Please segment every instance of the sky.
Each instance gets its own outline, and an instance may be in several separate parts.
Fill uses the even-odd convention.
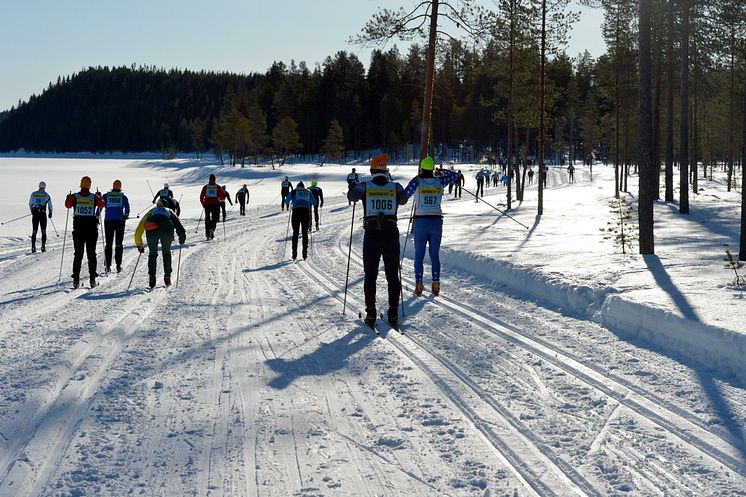
[[[35,94],[39,94],[59,76],[70,75],[90,66],[154,65],[158,67],[237,72],[263,72],[275,61],[305,61],[310,67],[341,50],[355,53],[367,65],[371,50],[347,43],[379,7],[396,8],[416,5],[412,0],[245,0],[0,0],[0,112]],[[574,6],[583,12],[571,35],[568,54],[573,57],[587,49],[595,57],[606,50],[600,31],[602,16],[600,11]],[[489,0],[478,0],[485,6],[493,5]]]

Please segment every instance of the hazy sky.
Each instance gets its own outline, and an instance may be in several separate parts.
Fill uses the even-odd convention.
[[[355,52],[367,66],[370,50],[346,43],[350,36],[356,34],[378,7],[394,7],[415,5],[414,0],[213,0],[209,1],[185,0],[0,0],[0,110],[5,110],[34,93],[39,94],[50,82],[89,66],[154,65],[160,67],[217,70],[235,72],[263,72],[275,61],[304,60],[311,66],[340,50]],[[582,19],[573,30],[568,53],[573,57],[587,48],[595,57],[606,50],[600,34],[601,12],[582,8]],[[484,5],[491,5],[490,0],[483,0]]]

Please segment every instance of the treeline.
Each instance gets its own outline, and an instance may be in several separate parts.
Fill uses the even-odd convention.
[[[404,55],[395,48],[373,53],[367,67],[354,55],[340,51],[312,69],[304,63],[274,63],[265,74],[237,74],[158,69],[153,67],[90,68],[52,83],[43,93],[15,106],[0,124],[0,151],[24,150],[49,152],[102,151],[227,152],[236,162],[262,154],[319,153],[334,161],[343,150],[356,151],[380,148],[396,156],[420,141],[425,49],[415,44]],[[546,65],[546,137],[544,154],[549,157],[602,158],[628,166],[637,160],[637,76],[636,11],[629,2],[603,2],[608,11],[604,31],[610,51],[595,60],[587,52],[572,59],[560,49],[555,50]],[[431,136],[434,147],[468,147],[505,153],[508,133],[509,50],[499,26],[489,41],[476,50],[452,39],[438,49]],[[737,109],[742,108],[743,59],[740,53],[715,51],[711,42],[705,51],[706,33],[700,33],[692,61],[696,95],[689,118],[696,130],[696,157],[705,164],[712,159],[733,161],[741,144]],[[513,41],[512,151],[519,158],[538,154],[538,108],[539,56],[537,36],[523,31]],[[656,117],[656,150],[663,163],[667,150],[678,149],[678,132],[667,143],[668,129],[678,126],[680,76],[669,68],[681,63],[676,50],[665,47],[678,44],[678,28],[656,30],[654,68]],[[667,10],[656,11],[656,21],[666,25]]]

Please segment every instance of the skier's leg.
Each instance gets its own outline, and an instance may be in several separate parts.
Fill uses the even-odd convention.
[[[74,252],[72,273],[73,279],[79,279],[79,277],[85,245],[85,237],[80,227],[73,226],[73,238]]]
[[[389,309],[398,309],[400,292],[401,292],[401,283],[399,279],[399,256],[400,250],[398,230],[383,231],[382,233],[385,240],[382,249],[385,273],[388,285],[388,297]]]
[[[440,280],[440,270],[441,266],[439,256],[442,237],[442,231],[443,219],[432,219],[431,228],[429,231],[429,253],[432,269],[432,281],[435,282]]]
[[[310,210],[302,209],[300,213],[300,218],[302,233],[302,255],[304,259],[306,259],[308,250],[309,238],[309,233],[308,235],[309,227],[311,222],[310,217]]]
[[[123,257],[123,242],[125,230],[125,220],[115,221],[114,229],[115,235],[115,244],[114,257],[117,267],[121,266]]]
[[[292,233],[293,231],[292,240],[292,257],[294,260],[297,256],[297,251],[298,239],[301,222],[301,212],[304,209],[293,209],[291,215]]]
[[[150,230],[146,232],[146,238],[149,251],[148,260],[148,273],[151,279],[155,278],[157,269],[158,244],[159,240],[159,230]]]
[[[98,241],[98,234],[99,230],[97,224],[92,224],[85,241],[85,248],[87,256],[89,272],[89,277],[93,280],[97,275],[97,256],[96,249]]]
[[[364,236],[363,245],[364,284],[364,289],[366,309],[375,309],[376,305],[376,282],[378,274],[378,269],[381,253],[379,238],[382,232],[378,232],[370,235],[367,231]]]
[[[416,282],[420,282],[423,280],[425,247],[426,242],[425,231],[425,219],[416,219],[414,222],[414,243],[415,247],[414,270]]]
[[[112,245],[116,231],[115,226],[116,221],[106,220],[104,222],[105,244],[104,252],[105,260],[105,266],[108,270],[110,268],[112,259]]]
[[[39,212],[39,222],[41,230],[41,238],[42,248],[44,249],[47,239],[46,231],[47,223],[47,218],[44,211]]]
[[[172,256],[171,247],[173,240],[173,235],[170,233],[168,233],[163,230],[159,229],[160,233],[160,239],[163,257],[164,272],[164,276],[170,278],[172,271]]]
[[[32,250],[35,250],[37,233],[38,231],[38,227],[40,223],[38,215],[36,211],[35,210],[32,214],[32,234],[31,236]]]

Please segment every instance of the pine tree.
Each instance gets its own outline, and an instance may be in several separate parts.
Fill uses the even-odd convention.
[[[325,160],[336,161],[342,158],[345,149],[343,131],[338,121],[335,118],[331,123],[325,140],[320,150],[320,152],[324,158],[321,165],[323,164]]]
[[[300,138],[297,131],[298,125],[291,117],[287,116],[281,119],[272,131],[272,139],[275,149],[283,153],[281,165],[284,165],[288,152],[296,150],[301,148]]]

